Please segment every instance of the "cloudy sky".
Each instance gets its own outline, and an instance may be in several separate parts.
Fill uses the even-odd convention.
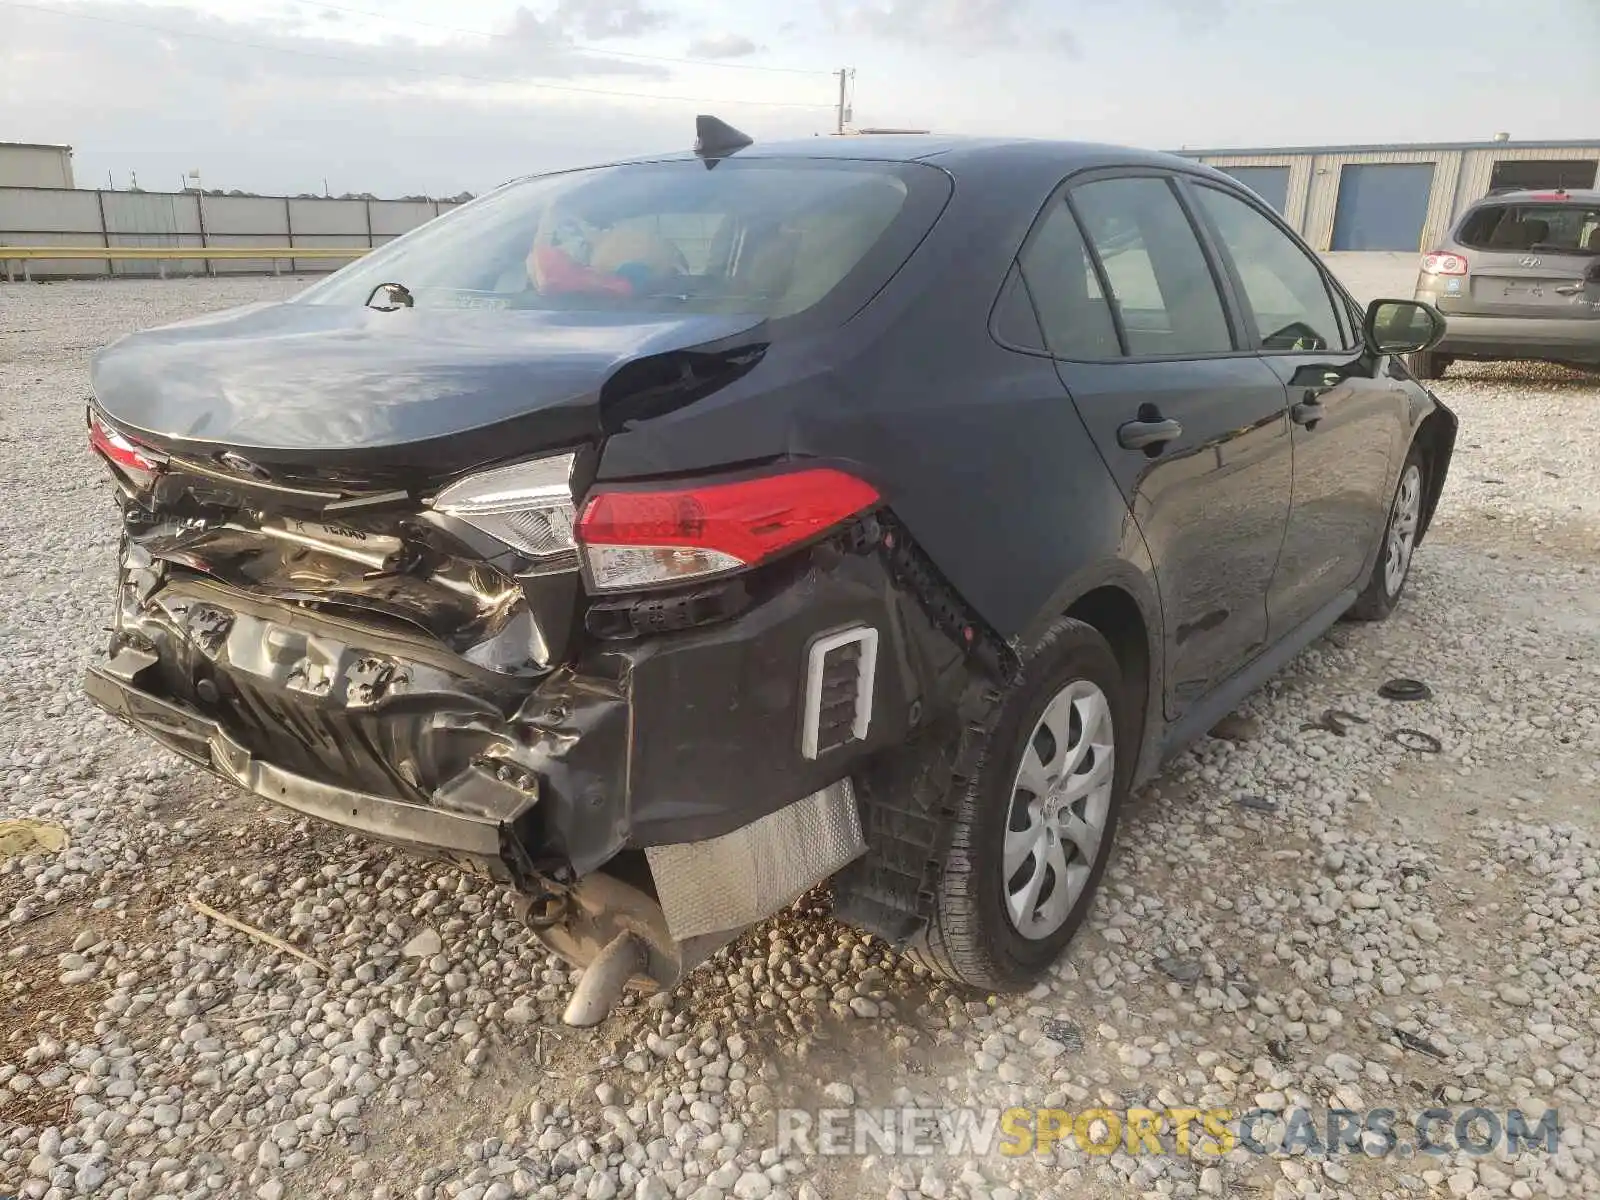
[[[1600,0],[1061,0],[307,0],[0,0],[0,139],[73,144],[79,186],[138,178],[145,189],[176,189],[185,170],[199,168],[204,186],[266,191],[369,191],[382,195],[479,191],[525,172],[689,145],[695,112],[712,111],[763,140],[829,131],[839,66],[852,66],[855,123],[1112,141],[1162,148],[1488,139],[1500,130],[1526,140],[1600,136]]]

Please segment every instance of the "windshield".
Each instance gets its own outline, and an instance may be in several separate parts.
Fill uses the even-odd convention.
[[[507,186],[362,259],[302,293],[302,303],[363,305],[378,285],[397,282],[409,290],[416,308],[473,307],[554,310],[733,313],[781,318],[812,308],[861,267],[872,291],[883,285],[927,227],[927,204],[907,205],[917,188],[935,188],[939,206],[947,196],[942,173],[917,165],[846,160],[723,160],[710,169],[700,160],[628,164],[540,177]]]
[[[1546,204],[1491,205],[1477,209],[1464,223],[1458,239],[1465,246],[1489,250],[1554,252],[1572,254],[1600,255],[1600,206],[1577,203],[1552,203]]]

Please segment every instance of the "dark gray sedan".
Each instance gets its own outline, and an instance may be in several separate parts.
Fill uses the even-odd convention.
[[[588,969],[568,1019],[599,1020],[624,985],[668,986],[740,931],[827,879],[840,917],[910,949],[947,976],[985,988],[1024,989],[1046,972],[1086,916],[1126,795],[1341,617],[1383,618],[1399,601],[1448,472],[1457,423],[1397,357],[1432,349],[1444,325],[1434,308],[1405,299],[1359,306],[1268,207],[1224,174],[1176,157],[1088,144],[866,137],[763,146],[705,118],[695,152],[516,181],[394,242],[284,303],[256,306],[126,337],[97,356],[88,437],[111,472],[124,526],[114,631],[86,686],[110,712],[260,798],[481,872],[515,889],[539,937]]]

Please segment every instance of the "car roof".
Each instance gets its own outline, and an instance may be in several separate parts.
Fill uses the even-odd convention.
[[[1203,178],[1219,186],[1248,191],[1237,179],[1213,167],[1174,154],[1103,143],[1003,137],[959,137],[909,133],[887,134],[837,135],[749,144],[725,156],[734,161],[822,160],[927,164],[946,173],[959,183],[963,179],[981,186],[967,188],[992,213],[1009,207],[1032,218],[1041,199],[1071,174],[1102,167],[1149,168]],[[644,155],[568,171],[654,163],[700,161],[692,148]],[[569,172],[561,170],[524,176],[501,185],[507,187]],[[704,164],[712,169],[720,159],[710,157]]]
[[[999,170],[1014,169],[1028,174],[1042,166],[1060,167],[1063,175],[1075,170],[1104,165],[1146,165],[1227,179],[1222,173],[1188,159],[1166,153],[1101,143],[1005,137],[967,137],[915,134],[886,134],[878,135],[835,135],[752,144],[728,156],[736,159],[822,158],[840,160],[908,162],[932,162],[956,175],[967,169]],[[694,151],[687,149],[663,154],[642,155],[622,161],[629,163],[670,161],[695,158]]]
[[[1493,193],[1477,201],[1474,207],[1494,205],[1526,203],[1569,203],[1589,205],[1600,205],[1600,189],[1544,189],[1523,189]]]

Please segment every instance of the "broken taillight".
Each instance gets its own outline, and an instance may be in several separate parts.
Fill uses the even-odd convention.
[[[599,490],[590,495],[577,526],[577,540],[583,548],[590,581],[596,590],[611,591],[656,586],[734,571],[759,564],[811,540],[879,503],[880,495],[872,485],[834,468],[811,468],[728,483],[696,484],[671,488]]]
[[[89,436],[91,448],[107,461],[116,476],[124,479],[139,490],[147,490],[167,464],[166,458],[106,425],[92,413],[89,418]]]
[[[465,522],[534,560],[545,560],[575,551],[573,533],[574,507],[569,483],[575,456],[569,453],[485,471],[457,481],[441,491],[431,504],[435,510]]]

